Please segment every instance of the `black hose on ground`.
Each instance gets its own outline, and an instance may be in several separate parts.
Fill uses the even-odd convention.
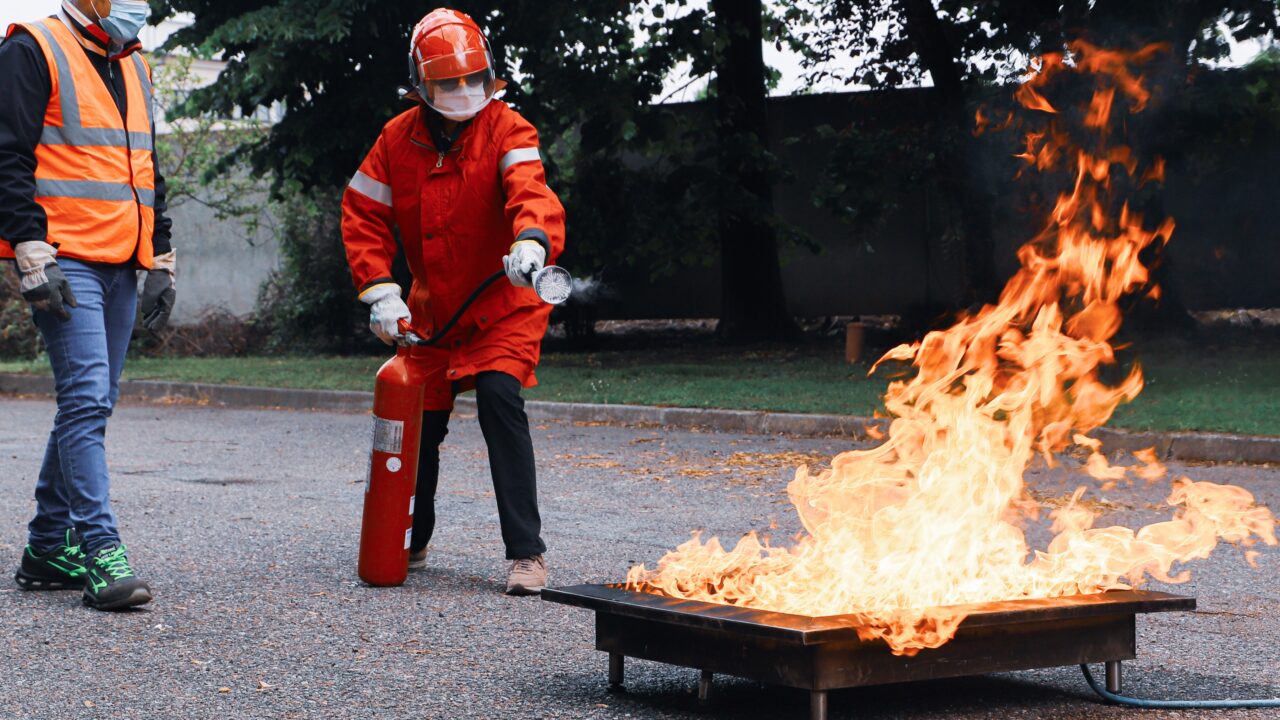
[[[1081,664],[1081,669],[1088,684],[1098,695],[1110,702],[1141,708],[1158,709],[1216,709],[1280,707],[1280,699],[1218,700],[1150,700],[1125,696],[1110,692],[1097,683],[1087,664]]]

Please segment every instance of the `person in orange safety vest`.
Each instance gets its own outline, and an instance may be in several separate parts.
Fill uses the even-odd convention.
[[[140,304],[143,326],[155,332],[165,326],[174,303],[176,265],[165,208],[165,184],[155,165],[153,79],[137,38],[151,11],[142,0],[63,0],[58,15],[8,27],[0,52],[0,256],[16,261],[21,295],[30,303],[54,376],[58,406],[35,488],[36,510],[15,579],[23,590],[80,589],[84,605],[108,611],[144,604],[152,599],[151,587],[135,575],[111,508],[105,442],[106,426],[119,394],[119,380]],[[140,296],[136,272],[148,271]]]
[[[479,422],[486,442],[507,559],[511,561],[507,593],[536,595],[546,584],[533,448],[520,390],[535,385],[535,370],[551,310],[530,287],[530,274],[553,262],[563,249],[565,219],[562,204],[546,183],[536,129],[494,94],[505,84],[497,80],[490,45],[477,23],[461,12],[439,8],[427,14],[413,30],[410,49],[410,92],[416,106],[388,122],[344,193],[342,227],[345,249],[360,299],[371,306],[370,327],[386,344],[404,342],[399,323],[405,320],[421,338],[442,327],[477,286],[503,267],[510,281],[485,290],[444,338],[431,347],[415,348],[411,357],[428,371],[409,567],[422,567],[435,522],[434,503],[439,471],[439,451],[456,394],[476,390]],[[414,279],[406,302],[391,275],[392,261],[401,247]]]

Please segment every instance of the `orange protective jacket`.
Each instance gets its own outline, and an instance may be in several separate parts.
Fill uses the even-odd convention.
[[[444,324],[478,285],[502,267],[502,259],[516,240],[533,239],[547,247],[547,264],[552,264],[564,247],[564,210],[555,193],[547,186],[536,129],[503,101],[493,100],[471,121],[446,154],[437,150],[421,115],[428,111],[419,104],[388,122],[343,195],[343,241],[358,292],[392,281],[391,266],[397,251],[397,233],[414,279],[408,301],[415,333],[426,338]],[[428,388],[426,409],[446,409],[452,405],[451,384],[469,388],[476,373],[494,370],[511,374],[528,387],[536,383],[534,373],[551,310],[530,288],[518,288],[503,280],[486,289],[437,347],[416,350],[414,355],[438,372],[438,381]]]
[[[152,130],[153,106],[151,71],[140,53],[135,52],[119,64],[127,94],[127,117],[121,118],[117,105],[83,51],[73,31],[57,18],[48,18],[41,21],[10,26],[9,36],[20,29],[34,37],[46,58],[53,90],[44,117],[44,129],[36,151],[36,199],[47,215],[49,241],[58,244],[58,255],[86,261],[118,264],[134,259],[144,268],[152,267],[156,193]],[[0,243],[0,257],[14,257],[9,243]]]

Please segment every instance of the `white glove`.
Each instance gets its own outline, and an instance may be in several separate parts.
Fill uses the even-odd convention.
[[[361,294],[360,299],[371,306],[369,327],[385,344],[392,345],[404,339],[398,326],[400,320],[411,321],[410,310],[401,298],[401,289],[397,284],[390,283],[375,286]]]
[[[546,258],[546,253],[541,244],[533,240],[521,240],[512,245],[508,255],[503,256],[504,269],[511,283],[517,287],[532,287],[532,277],[535,273],[543,268]]]

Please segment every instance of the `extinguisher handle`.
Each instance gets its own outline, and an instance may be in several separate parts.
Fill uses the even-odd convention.
[[[404,343],[410,345],[422,345],[427,344],[421,337],[414,333],[411,326],[408,321],[401,318],[398,322],[398,328],[402,336]]]

